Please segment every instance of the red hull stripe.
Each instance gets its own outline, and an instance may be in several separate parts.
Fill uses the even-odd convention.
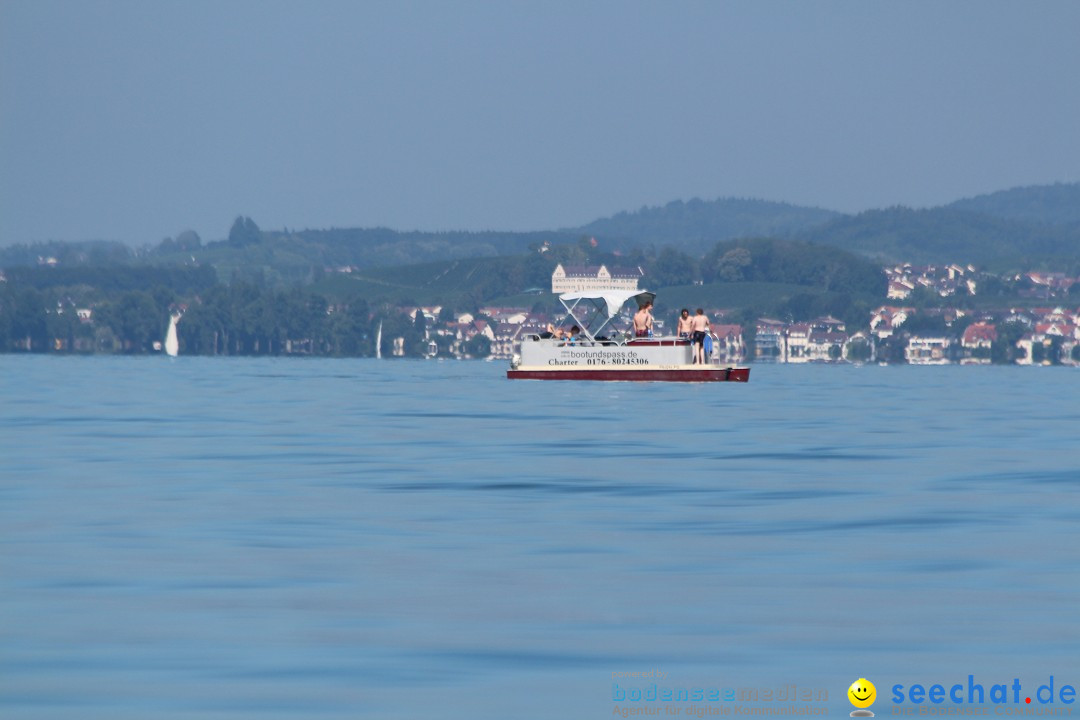
[[[507,379],[562,380],[644,381],[714,382],[718,381],[749,382],[749,368],[733,368],[731,369],[672,370],[645,369],[613,370],[590,369],[572,370],[507,370]]]

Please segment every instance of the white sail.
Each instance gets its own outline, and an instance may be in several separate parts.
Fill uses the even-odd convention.
[[[382,328],[383,326],[381,319],[378,327],[376,339],[376,358],[381,359]]]
[[[170,315],[170,321],[164,345],[164,349],[166,354],[171,357],[177,357],[179,349],[177,331],[177,324],[181,316],[178,314]]]

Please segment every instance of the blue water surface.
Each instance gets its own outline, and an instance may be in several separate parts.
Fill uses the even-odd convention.
[[[846,688],[860,676],[875,680],[882,715],[892,684],[967,682],[970,673],[985,683],[1080,682],[1080,372],[1071,368],[753,366],[750,384],[643,384],[507,381],[503,363],[293,359],[0,356],[0,718],[605,718],[632,704],[614,699],[627,687],[825,688],[829,715],[847,717]],[[662,671],[636,680],[621,673]]]

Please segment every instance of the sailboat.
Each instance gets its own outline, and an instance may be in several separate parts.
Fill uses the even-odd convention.
[[[382,333],[383,323],[381,319],[377,330],[376,341],[376,359],[381,359],[381,351]]]
[[[181,316],[180,314],[174,314],[170,316],[170,321],[164,345],[164,350],[167,355],[171,357],[177,357],[179,348],[177,330],[177,324]]]

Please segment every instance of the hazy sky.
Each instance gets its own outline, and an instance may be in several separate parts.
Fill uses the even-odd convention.
[[[753,197],[852,211],[897,204],[928,206],[1019,185],[1080,180],[1080,4],[1077,0],[848,2],[469,1],[389,2],[306,0],[0,0],[0,244],[51,239],[117,239],[141,245],[193,228],[206,240],[223,238],[236,215],[250,215],[263,229],[386,226],[398,229],[550,229],[577,225],[620,211],[695,197]]]

